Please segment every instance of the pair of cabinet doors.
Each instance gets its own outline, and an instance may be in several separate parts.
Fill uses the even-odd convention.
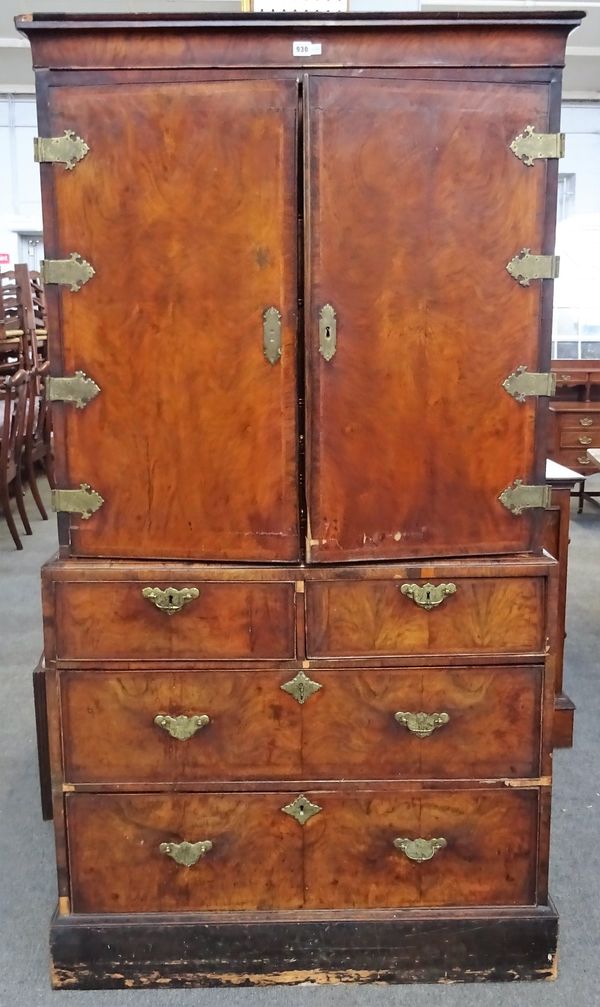
[[[521,285],[505,269],[522,247],[551,252],[553,213],[547,206],[547,189],[556,161],[526,166],[510,151],[510,141],[529,124],[548,130],[549,96],[547,85],[413,78],[392,72],[251,76],[238,71],[227,79],[165,80],[166,74],[108,76],[105,84],[60,74],[51,87],[44,134],[73,129],[91,148],[73,170],[42,166],[47,258],[62,259],[77,251],[96,271],[78,292],[55,286],[50,301],[53,376],[85,372],[101,389],[84,410],[64,404],[54,409],[58,486],[91,485],[105,501],[89,520],[68,517],[72,555],[244,561],[340,561],[515,552],[531,548],[537,531],[534,511],[515,516],[498,499],[513,480],[540,481],[540,400],[516,401],[502,384],[521,364],[533,371],[548,369],[546,342],[551,283]]]

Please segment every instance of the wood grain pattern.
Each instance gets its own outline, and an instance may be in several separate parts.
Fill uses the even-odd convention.
[[[54,172],[51,179],[58,234],[48,257],[65,258],[75,249],[93,264],[97,275],[77,293],[60,293],[61,359],[53,356],[54,373],[69,374],[80,368],[93,377],[103,391],[84,412],[66,406],[57,447],[57,482],[68,487],[90,482],[106,500],[90,521],[71,518],[71,553],[78,555],[256,561],[298,559],[296,388],[296,144],[297,88],[294,81],[237,81],[51,88],[52,133],[71,127],[87,139],[91,151],[75,172]],[[273,367],[264,358],[262,315],[270,305],[282,312],[282,357]]]
[[[205,657],[216,660],[236,658],[262,658],[293,657],[295,652],[294,592],[291,584],[269,584],[203,583],[198,586],[200,596],[172,615],[158,609],[142,595],[143,583],[121,581],[113,583],[100,582],[60,584],[56,585],[56,644],[58,656],[80,659],[135,657],[149,660]],[[180,568],[179,579],[146,586],[175,587],[194,586],[193,572]]]
[[[497,498],[517,478],[534,482],[536,453],[536,402],[518,403],[502,388],[502,381],[522,363],[533,371],[541,368],[541,283],[523,288],[508,275],[505,264],[524,246],[540,249],[544,234],[547,169],[542,164],[529,172],[508,147],[527,121],[547,130],[550,97],[545,88],[495,84],[312,76],[308,80],[307,183],[310,243],[306,317],[309,376],[308,437],[309,557],[317,561],[512,552],[533,547],[538,516],[534,510],[515,518]],[[326,302],[337,310],[337,352],[329,363],[318,354],[318,315]],[[494,332],[494,353],[490,352],[489,333]]]
[[[458,584],[456,593],[446,598],[440,607],[427,612],[400,592],[401,581],[366,582],[361,580],[333,581],[329,583],[307,583],[307,651],[309,655],[425,654],[539,652],[543,647],[544,619],[544,586],[538,579],[516,578],[496,579],[491,577],[485,580],[448,578]]]
[[[73,782],[183,782],[210,779],[238,780],[296,778],[302,777],[301,707],[279,688],[290,676],[267,672],[146,673],[114,675],[103,673],[74,672],[61,675],[61,688],[66,780]],[[211,722],[188,740],[176,740],[153,722],[156,714],[179,715],[207,714]]]
[[[247,795],[204,795],[196,794],[127,796],[86,794],[66,795],[73,913],[153,912],[170,911],[291,909],[300,907],[303,901],[302,832],[298,823],[279,808],[297,795],[273,794]],[[214,848],[191,867],[181,866],[159,850],[161,842],[194,842],[211,839]]]
[[[201,672],[117,674],[85,672],[61,673],[61,687],[65,779],[71,783],[122,784],[196,782],[203,780],[349,779],[454,779],[537,776],[540,772],[540,740],[542,667],[485,669],[309,672],[322,688],[301,705],[281,688],[294,674],[271,672]],[[211,723],[186,741],[175,740],[153,722],[157,714],[208,714]],[[420,739],[393,719],[396,711],[446,712],[451,720],[427,738]]]
[[[306,795],[321,804],[324,809],[304,826],[307,887],[306,905],[314,909],[357,907],[505,905],[534,904],[537,836],[538,793],[534,790],[503,792],[476,791],[400,794]],[[392,844],[395,837],[445,837],[448,846],[423,864],[411,861]]]

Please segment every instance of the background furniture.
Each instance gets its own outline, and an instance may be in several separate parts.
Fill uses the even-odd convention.
[[[549,978],[555,974],[557,914],[548,894],[549,823],[555,694],[562,642],[558,562],[544,550],[550,492],[544,480],[549,343],[561,68],[567,34],[580,17],[561,12],[544,15],[381,15],[333,18],[138,15],[89,17],[42,15],[16,21],[31,40],[38,84],[48,312],[60,554],[44,568],[44,687],[47,709],[60,899],[50,933],[54,983],[66,987],[294,982]],[[178,341],[165,373],[164,350]],[[145,275],[144,299],[131,298]]]
[[[600,468],[587,453],[587,447],[600,447],[600,360],[554,360],[551,365],[557,380],[556,398],[550,405],[550,436],[548,454],[554,460],[580,472],[584,479],[600,470]],[[586,492],[585,481],[580,484],[577,495],[579,501],[578,510],[581,514],[585,498],[594,503],[600,494],[596,492]]]

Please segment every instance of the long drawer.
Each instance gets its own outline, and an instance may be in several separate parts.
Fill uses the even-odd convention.
[[[196,580],[192,573],[183,573],[178,580],[135,579],[72,581],[60,581],[54,584],[54,625],[56,657],[73,660],[176,660],[289,659],[295,656],[295,608],[293,583],[280,582],[218,581]]]
[[[157,783],[217,780],[458,779],[537,776],[540,770],[542,666],[484,668],[321,671],[282,673],[266,671],[147,672],[62,672],[60,677],[65,777],[70,783]]]
[[[478,905],[525,905],[535,903],[539,792],[533,789],[508,791],[483,789],[446,791],[384,791],[229,794],[114,795],[72,794],[66,797],[72,909],[76,913],[113,913],[255,909],[473,906]]]
[[[414,581],[401,579],[379,580],[350,579],[312,582],[306,584],[307,621],[307,653],[312,657],[379,656],[538,653],[544,650],[544,579],[540,577],[462,577],[458,566],[448,581],[419,579]]]

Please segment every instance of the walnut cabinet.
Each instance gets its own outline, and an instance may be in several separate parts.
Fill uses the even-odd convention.
[[[32,46],[37,87],[50,341],[60,552],[43,570],[45,652],[37,698],[45,692],[60,895],[51,928],[52,980],[58,988],[289,983],[549,978],[555,971],[557,916],[547,891],[555,680],[562,649],[557,563],[543,548],[550,495],[544,480],[550,374],[550,344],[561,77],[566,38],[582,15],[562,13],[305,16],[35,15],[16,19]]]

